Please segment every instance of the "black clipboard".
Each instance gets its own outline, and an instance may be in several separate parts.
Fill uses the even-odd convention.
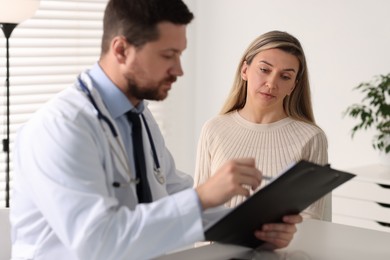
[[[256,248],[265,242],[257,239],[254,235],[254,231],[261,228],[262,224],[282,222],[283,215],[295,214],[299,213],[305,209],[310,205],[340,185],[356,176],[353,174],[332,169],[329,165],[323,166],[303,160],[295,164],[274,180],[254,194],[215,223],[205,229],[205,240],[238,245],[247,247]]]

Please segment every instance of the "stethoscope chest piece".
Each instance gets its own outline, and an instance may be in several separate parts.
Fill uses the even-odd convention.
[[[154,174],[156,179],[160,184],[164,184],[165,182],[165,177],[162,173],[160,168],[155,168],[154,170]]]

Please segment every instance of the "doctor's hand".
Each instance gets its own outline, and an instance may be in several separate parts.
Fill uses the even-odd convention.
[[[239,195],[248,196],[250,195],[249,186],[253,191],[260,185],[262,173],[255,167],[255,160],[252,158],[243,158],[241,159],[231,160],[226,162],[215,174],[204,183],[196,188],[203,210],[212,207],[218,206],[228,201],[234,196]]]
[[[277,223],[267,224],[263,225],[261,230],[255,231],[255,236],[259,239],[266,242],[261,248],[271,250],[286,247],[288,246],[297,230],[296,225],[297,224],[301,223],[303,219],[301,215],[291,215],[283,217],[283,223]]]

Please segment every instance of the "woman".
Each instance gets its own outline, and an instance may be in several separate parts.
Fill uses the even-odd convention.
[[[293,163],[303,159],[323,165],[328,162],[327,149],[327,140],[325,134],[315,123],[311,103],[308,73],[305,56],[300,43],[295,37],[285,32],[277,31],[271,31],[260,36],[251,43],[241,59],[237,69],[233,86],[219,116],[207,121],[202,130],[198,146],[195,180],[195,186],[204,183],[217,168],[226,161],[233,158],[252,157],[256,159],[256,164],[264,176],[275,177]],[[325,211],[325,201],[330,201],[330,194],[325,198],[321,199],[302,212],[304,217],[330,220],[330,208]],[[236,196],[226,204],[232,208],[240,203],[246,198],[242,196]],[[261,188],[268,182],[263,180]]]

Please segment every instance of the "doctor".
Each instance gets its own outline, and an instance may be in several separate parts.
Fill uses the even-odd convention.
[[[167,149],[156,122],[147,107],[143,99],[164,100],[176,78],[183,75],[180,58],[186,46],[186,25],[193,19],[193,15],[181,0],[110,0],[105,11],[101,56],[99,62],[79,76],[74,85],[59,94],[39,111],[18,133],[15,148],[15,163],[13,196],[10,216],[12,228],[12,259],[94,259],[114,260],[125,259],[149,259],[204,239],[203,224],[213,216],[206,211],[222,204],[235,195],[249,195],[246,184],[254,190],[260,184],[261,174],[255,167],[253,159],[232,160],[223,165],[209,181],[194,190],[192,178],[178,171],[171,155]],[[284,224],[268,224],[254,234],[259,238],[266,241],[275,248],[288,246],[296,229],[295,224],[303,221],[300,215],[284,217]],[[141,123],[145,166],[144,171],[139,171],[133,156],[140,154],[141,149],[132,140],[133,123],[128,122],[127,111],[135,112]],[[145,185],[149,198],[141,200],[137,190],[140,184]],[[146,181],[141,175],[146,172]]]

